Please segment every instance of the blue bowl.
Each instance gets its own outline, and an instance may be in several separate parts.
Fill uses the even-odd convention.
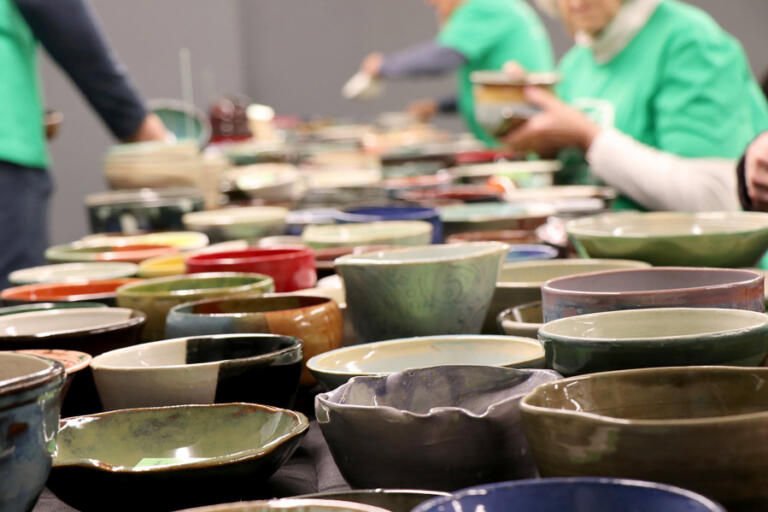
[[[453,512],[457,510],[495,512],[563,512],[617,512],[640,511],[685,512],[726,512],[722,506],[699,494],[673,486],[635,480],[600,478],[549,478],[512,481],[473,487],[455,492],[452,496],[432,499],[414,508],[412,512]]]
[[[416,207],[390,206],[380,206],[376,207],[362,207],[345,210],[337,213],[334,218],[337,223],[361,223],[382,221],[417,220],[425,221],[431,223],[433,227],[433,243],[442,243],[443,239],[443,228],[438,211],[434,208]]]
[[[558,258],[558,250],[547,245],[539,244],[512,244],[505,260],[506,263],[514,262],[538,260],[548,260]]]

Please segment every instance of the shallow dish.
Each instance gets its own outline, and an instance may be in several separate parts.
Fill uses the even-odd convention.
[[[76,242],[70,244],[55,246],[48,248],[45,253],[46,260],[53,263],[104,261],[138,263],[149,258],[179,252],[179,248],[168,245],[152,244],[118,245],[108,244],[96,246],[81,242]]]
[[[346,480],[356,487],[399,487],[406,483],[421,488],[448,490],[502,479],[532,477],[536,473],[522,430],[519,411],[519,400],[538,385],[560,378],[556,373],[546,370],[525,370],[480,366],[441,366],[411,370],[379,377],[357,377],[330,392],[318,395],[314,401],[317,419],[335,461]]]
[[[299,496],[295,498],[306,499],[313,499],[332,500],[364,504],[382,508],[391,512],[409,512],[419,504],[431,499],[450,496],[450,494],[436,491],[389,489],[365,489],[361,490],[333,491]]]
[[[265,501],[240,502],[188,509],[179,512],[279,512],[285,511],[302,512],[394,512],[368,505],[352,502],[321,499],[308,499],[289,498],[284,499]]]
[[[474,487],[455,492],[450,497],[434,499],[416,508],[412,512],[453,512],[457,510],[483,510],[487,512],[521,512],[534,510],[538,512],[627,512],[633,510],[676,512],[726,512],[721,506],[705,497],[681,488],[655,483],[624,479],[598,478],[546,478],[497,483]]]
[[[638,479],[668,483],[701,493],[723,504],[729,510],[765,510],[768,504],[768,444],[763,426],[768,419],[768,368],[752,368],[706,366],[638,369],[592,374],[543,385],[523,399],[521,406],[526,433],[541,476],[600,476]]]
[[[385,221],[404,221],[408,220],[429,222],[433,226],[432,235],[432,243],[442,243],[443,239],[442,224],[438,211],[432,208],[401,206],[383,206],[379,207],[361,207],[348,209],[336,215],[335,220],[340,223],[367,223]]]
[[[521,203],[517,204],[498,202],[481,202],[461,205],[444,206],[439,208],[440,216],[443,223],[446,236],[469,231],[494,230],[532,230],[546,222],[547,217],[556,213],[555,209],[545,203]]]
[[[92,368],[97,389],[105,410],[176,405],[236,402],[248,402],[289,408],[293,406],[298,386],[302,360],[302,342],[295,338],[265,334],[234,335],[223,334],[173,339],[138,345],[102,354],[93,360]]]
[[[657,267],[653,268],[607,271],[570,276],[547,281],[541,288],[543,318],[545,322],[576,315],[624,309],[667,307],[699,307],[743,309],[761,312],[765,312],[764,278],[762,274],[747,270],[679,267]]]
[[[140,282],[140,279],[123,278],[119,279],[96,280],[67,283],[42,283],[8,288],[0,292],[0,297],[6,305],[19,305],[31,302],[68,302],[95,301],[111,306],[116,304],[116,289],[126,284]]]
[[[455,336],[434,336],[399,339],[342,348],[313,357],[307,363],[308,368],[327,389],[333,389],[347,382],[350,378],[358,376],[383,376],[410,369],[433,366],[466,364],[473,365],[525,368],[542,368],[544,363],[544,350],[536,340],[525,338],[502,336],[459,335]]]
[[[268,236],[282,234],[285,228],[286,218],[288,210],[281,207],[261,206],[249,207],[229,208],[190,213],[183,217],[184,225],[189,229],[203,232],[207,234],[212,242],[219,242],[228,240],[241,239],[253,240]]]
[[[138,271],[138,266],[132,263],[124,262],[87,262],[83,263],[66,263],[33,267],[15,271],[9,274],[8,279],[10,283],[18,285],[43,283],[66,282],[88,280],[97,280],[123,278],[135,276]]]
[[[478,334],[488,309],[502,261],[508,249],[507,245],[495,242],[480,242],[467,244],[433,245],[344,256],[336,260],[336,269],[344,281],[348,308],[355,330],[364,342],[401,337],[437,334]]]
[[[293,294],[268,294],[260,297],[226,298],[214,299],[182,304],[171,309],[167,316],[165,334],[169,337],[195,336],[208,334],[253,333],[258,332],[291,336],[302,340],[304,361],[314,356],[340,347],[342,343],[342,315],[339,307],[334,300],[322,297]],[[302,376],[302,384],[308,386],[316,382],[305,367]]]
[[[229,273],[216,273],[194,274],[152,279],[119,287],[117,294],[117,301],[120,306],[134,308],[147,314],[147,322],[142,337],[143,341],[154,341],[164,338],[166,316],[173,307],[180,304],[208,298],[235,295],[256,295],[273,291],[274,283],[272,278],[266,275],[227,272]]]
[[[161,509],[172,510],[198,504],[214,503],[249,497],[258,490],[258,484],[263,482],[292,455],[308,428],[308,419],[300,413],[256,404],[232,403],[123,410],[66,419],[61,422],[56,452],[48,486],[59,498],[78,509],[102,509],[105,502],[114,510]],[[89,481],[89,492],[83,492],[80,484]],[[147,496],[152,496],[152,503],[147,503]]]
[[[209,237],[203,233],[191,231],[165,231],[163,232],[158,232],[130,235],[120,233],[112,234],[93,234],[82,238],[81,241],[90,245],[98,245],[115,243],[123,245],[141,245],[145,244],[156,245],[167,245],[176,247],[182,251],[195,251],[203,249],[209,245]]]
[[[768,354],[768,317],[763,313],[732,309],[688,308],[665,308],[615,311],[575,316],[553,321],[543,325],[537,334],[545,349],[548,368],[552,368],[565,376],[606,371],[648,367],[706,365],[762,366]]]
[[[497,319],[500,330],[506,335],[511,336],[520,336],[537,339],[539,330],[543,324],[542,318],[541,301],[535,301],[533,302],[519,305],[501,312]]]
[[[569,221],[566,225],[567,232],[573,239],[577,249],[583,256],[631,258],[649,262],[655,265],[717,267],[745,267],[754,266],[768,248],[768,214],[755,212],[714,212],[704,213],[654,212],[648,213],[625,212],[606,214]]]
[[[167,277],[184,274],[186,270],[185,260],[191,255],[225,251],[246,249],[248,246],[248,242],[244,240],[230,240],[232,241],[222,242],[206,246],[205,248],[187,253],[156,257],[142,261],[139,265],[138,275],[142,278],[148,278]]]
[[[301,235],[303,244],[316,248],[337,247],[351,247],[365,245],[422,245],[430,243],[432,236],[432,225],[423,221],[390,221],[384,222],[331,225],[308,225]]]

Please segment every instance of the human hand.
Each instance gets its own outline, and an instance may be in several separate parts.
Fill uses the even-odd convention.
[[[545,157],[552,157],[562,148],[576,146],[587,152],[594,139],[600,131],[600,127],[592,121],[584,114],[561,101],[552,93],[539,87],[526,87],[524,91],[525,97],[528,102],[539,107],[541,111],[529,119],[519,128],[513,131],[505,137],[504,141],[517,151],[531,151]]]
[[[155,113],[148,113],[145,117],[138,129],[133,135],[124,139],[123,142],[135,142],[158,141],[167,141],[172,139],[172,134],[167,130],[162,121]]]
[[[374,78],[379,76],[381,68],[383,61],[383,54],[378,52],[369,54],[365,57],[361,64],[361,70],[365,73]]]
[[[747,149],[745,157],[745,178],[748,195],[756,210],[768,211],[768,132],[764,132],[755,139]]]
[[[435,116],[438,110],[438,103],[433,99],[422,99],[412,102],[408,107],[408,112],[420,122],[428,122]]]

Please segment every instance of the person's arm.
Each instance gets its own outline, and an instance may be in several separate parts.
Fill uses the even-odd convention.
[[[465,57],[456,50],[440,45],[433,41],[430,41],[383,57],[377,75],[386,79],[400,79],[405,78],[435,76],[454,71],[466,62]]]
[[[113,54],[90,9],[84,0],[14,0],[19,10],[35,36],[61,68],[65,71],[108,127],[115,137],[124,141],[161,139],[166,136],[165,129],[157,116],[149,114],[138,92]]]

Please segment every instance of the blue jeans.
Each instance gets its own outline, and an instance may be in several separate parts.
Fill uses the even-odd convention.
[[[47,219],[48,215],[48,203],[52,188],[52,180],[47,170],[21,166],[0,160],[0,289],[8,286],[7,275],[14,270],[45,264],[44,253],[48,245]]]

